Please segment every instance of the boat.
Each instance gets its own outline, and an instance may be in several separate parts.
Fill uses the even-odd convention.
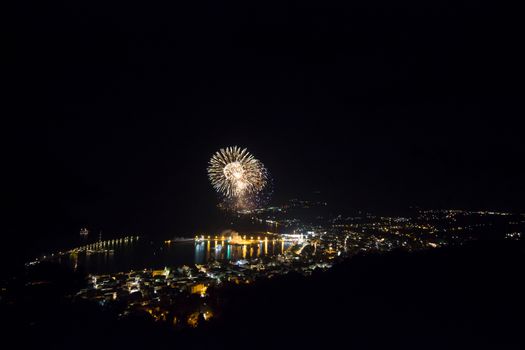
[[[165,243],[183,242],[187,242],[195,240],[193,239],[195,238],[181,237],[175,237],[169,240],[166,240]]]

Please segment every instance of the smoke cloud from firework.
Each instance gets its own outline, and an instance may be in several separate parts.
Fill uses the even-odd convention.
[[[211,182],[216,191],[223,196],[224,200],[223,205],[230,209],[239,210],[243,210],[252,209],[260,205],[263,200],[267,197],[266,191],[270,181],[269,174],[262,162],[257,159],[245,148],[243,149],[236,146],[221,149],[213,155],[209,162],[208,171],[208,175]]]

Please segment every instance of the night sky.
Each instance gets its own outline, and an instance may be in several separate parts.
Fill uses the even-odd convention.
[[[238,145],[246,147],[267,165],[273,176],[276,202],[294,197],[305,197],[318,190],[335,208],[395,213],[413,205],[431,208],[465,208],[525,211],[522,163],[525,151],[517,93],[513,86],[516,42],[510,37],[514,21],[500,18],[498,10],[467,1],[397,2],[395,6],[388,1],[213,1],[203,2],[88,1],[18,4],[7,22],[7,102],[14,107],[2,124],[3,157],[5,221],[4,234],[12,244],[26,242],[34,250],[70,235],[77,235],[82,225],[113,232],[139,232],[162,235],[207,227],[216,215],[218,198],[207,181],[206,168],[210,156],[221,147]]]

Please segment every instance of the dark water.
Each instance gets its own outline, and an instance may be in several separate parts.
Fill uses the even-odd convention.
[[[153,268],[157,269],[167,267],[173,267],[185,265],[202,264],[213,260],[230,261],[277,255],[289,248],[290,243],[286,242],[269,240],[248,245],[231,245],[225,242],[211,240],[211,241],[196,242],[192,240],[167,243],[142,238],[135,241],[113,243],[106,246],[104,251],[87,253],[84,251],[62,255],[53,259],[74,269],[97,274]]]

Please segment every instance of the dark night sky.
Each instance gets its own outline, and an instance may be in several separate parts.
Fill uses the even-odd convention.
[[[204,227],[215,214],[217,198],[208,183],[205,170],[209,156],[221,146],[245,145],[268,166],[275,180],[275,199],[283,199],[318,190],[332,203],[345,208],[393,212],[409,206],[504,209],[525,211],[522,163],[525,147],[518,118],[518,97],[512,86],[516,58],[510,34],[514,21],[500,17],[502,11],[466,1],[440,2],[401,1],[392,6],[388,1],[281,1],[185,2],[91,1],[25,4],[14,8],[7,26],[8,100],[15,105],[11,118],[3,123],[4,165],[6,176],[4,202],[7,212],[6,236],[18,243],[29,237],[33,246],[75,233],[83,224],[118,232],[134,231],[161,234]]]

